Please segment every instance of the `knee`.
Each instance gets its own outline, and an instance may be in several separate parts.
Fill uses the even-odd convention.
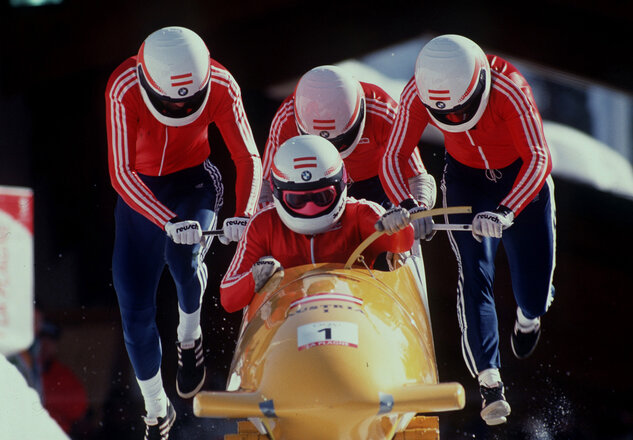
[[[553,301],[554,297],[554,286],[550,285],[544,298],[541,296],[537,301],[534,296],[530,296],[531,301],[518,301],[521,310],[523,314],[526,318],[531,319],[537,318],[542,316],[546,313]]]
[[[154,337],[158,332],[155,320],[156,312],[156,308],[154,306],[141,309],[134,309],[122,307],[120,309],[122,324],[125,342],[129,344],[138,344]]]
[[[194,245],[190,246],[182,245],[174,245],[173,247],[167,250],[167,265],[172,276],[177,283],[186,283],[197,275],[198,266],[200,265],[200,253],[202,250],[202,245]]]

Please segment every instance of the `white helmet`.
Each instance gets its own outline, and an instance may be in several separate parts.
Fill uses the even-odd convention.
[[[181,27],[165,27],[149,35],[141,46],[137,56],[137,69],[142,97],[150,112],[163,124],[176,127],[183,126],[195,121],[201,114],[209,97],[210,87],[210,62],[209,51],[201,38],[191,30]]]
[[[440,128],[449,132],[461,132],[471,129],[480,119],[487,105],[490,93],[491,82],[490,67],[485,54],[479,46],[469,39],[458,35],[445,35],[434,38],[425,45],[418,56],[415,67],[415,80],[419,95],[430,116]]]
[[[302,76],[298,83],[294,93],[294,101],[296,121],[300,133],[318,135],[330,141],[336,147],[343,158],[350,155],[358,143],[364,130],[365,120],[365,97],[360,83],[340,67],[327,65],[313,68]]]
[[[287,227],[297,233],[309,235],[324,232],[339,220],[344,211],[347,192],[347,176],[342,158],[333,145],[322,137],[313,135],[300,135],[289,139],[282,144],[274,156],[270,179],[275,207],[281,219]]]

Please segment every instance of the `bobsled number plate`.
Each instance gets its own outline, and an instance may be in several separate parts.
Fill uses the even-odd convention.
[[[330,345],[348,346],[354,348],[358,347],[358,327],[355,323],[335,321],[328,321],[324,322],[316,322],[297,327],[297,340],[298,350],[302,350],[317,346]]]

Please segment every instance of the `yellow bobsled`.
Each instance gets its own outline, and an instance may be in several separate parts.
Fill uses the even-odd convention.
[[[361,266],[334,264],[306,265],[285,269],[284,274],[276,276],[258,293],[245,311],[239,338],[230,370],[227,392],[202,391],[194,397],[194,414],[200,417],[249,419],[258,432],[252,438],[288,439],[293,440],[427,438],[438,437],[406,437],[402,435],[416,415],[461,409],[465,404],[464,389],[459,383],[439,383],[427,298],[422,257],[413,254],[404,256],[394,271],[370,270]]]

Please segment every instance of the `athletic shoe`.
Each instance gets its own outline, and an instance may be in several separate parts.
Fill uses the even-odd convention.
[[[177,392],[183,398],[192,398],[202,387],[206,377],[206,368],[204,364],[204,354],[202,340],[202,336],[192,343],[183,343],[177,342],[178,362],[176,385]]]
[[[489,425],[499,425],[507,422],[507,416],[509,416],[511,412],[510,404],[505,400],[503,383],[499,382],[496,387],[487,387],[483,385],[480,385],[480,392],[482,399],[482,409],[480,413],[483,420]]]
[[[534,351],[540,338],[541,330],[540,319],[533,328],[527,329],[521,326],[517,320],[515,323],[514,330],[511,336],[511,342],[512,350],[516,358],[520,359],[524,359],[530,356]]]
[[[146,427],[144,436],[144,440],[167,440],[169,436],[169,432],[176,419],[176,413],[172,404],[168,399],[167,406],[167,412],[165,417],[159,417],[151,419],[146,417],[143,417]]]

